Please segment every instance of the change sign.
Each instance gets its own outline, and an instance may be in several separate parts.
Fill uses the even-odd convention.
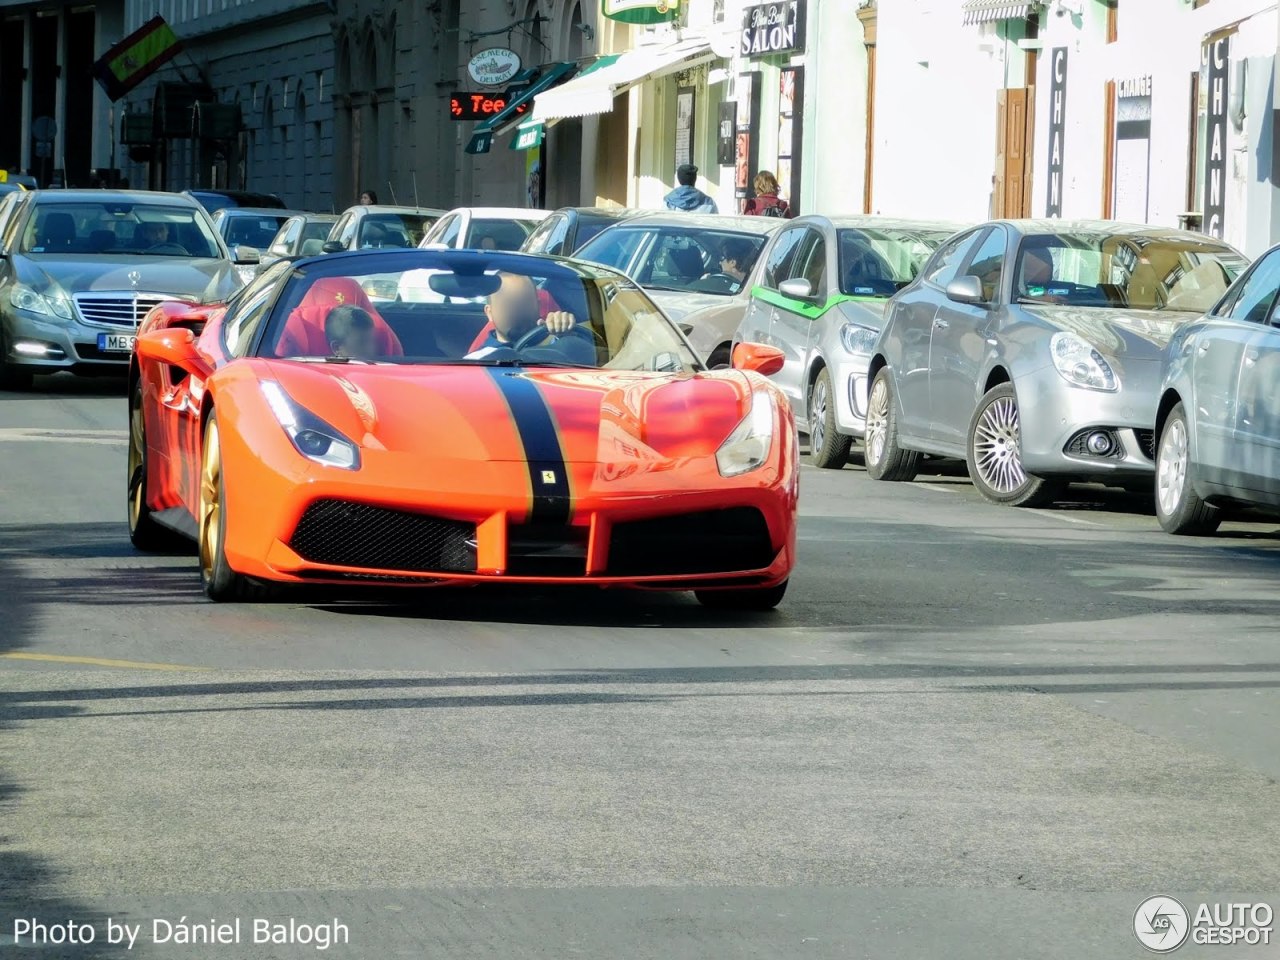
[[[1204,170],[1203,231],[1215,237],[1222,238],[1224,233],[1225,197],[1224,192],[1226,173],[1229,56],[1230,37],[1226,35],[1205,45],[1202,52],[1207,76],[1206,159]]]
[[[157,15],[136,31],[109,49],[94,65],[94,75],[111,101],[117,101],[175,57],[182,49],[181,43],[163,17]]]

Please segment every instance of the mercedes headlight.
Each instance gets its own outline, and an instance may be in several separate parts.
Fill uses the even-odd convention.
[[[753,390],[750,410],[717,451],[716,459],[719,472],[724,477],[734,477],[754,470],[763,465],[768,457],[773,440],[775,412],[772,396],[764,390]]]
[[[847,352],[854,355],[871,355],[879,335],[879,331],[862,325],[846,322],[840,327],[840,338],[842,345]]]
[[[320,464],[351,470],[360,469],[360,457],[358,447],[337,429],[299,405],[284,390],[277,381],[262,381],[261,388],[268,404],[297,451],[306,458]]]
[[[46,294],[41,294],[26,284],[16,283],[10,289],[10,303],[14,308],[41,315],[70,321],[73,317],[71,301],[55,289]]]
[[[1050,350],[1055,367],[1061,376],[1072,385],[1096,390],[1112,392],[1118,390],[1118,379],[1111,367],[1099,352],[1078,335],[1068,332],[1060,332],[1053,335],[1050,342]]]

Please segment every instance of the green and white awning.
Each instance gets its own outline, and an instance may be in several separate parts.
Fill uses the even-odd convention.
[[[962,8],[964,15],[964,24],[995,22],[1012,19],[1027,19],[1043,5],[1038,2],[1011,2],[1011,0],[965,0]]]

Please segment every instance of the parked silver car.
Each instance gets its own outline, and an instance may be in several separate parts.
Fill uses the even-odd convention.
[[[154,305],[164,300],[224,301],[241,285],[227,249],[203,208],[193,199],[179,195],[138,191],[60,190],[25,193],[6,217],[0,240],[0,387],[13,389],[29,386],[32,374],[69,370],[79,373],[126,373],[138,323]]]
[[[607,228],[575,251],[574,257],[621,270],[643,287],[670,318],[681,325],[698,354],[711,368],[728,368],[734,335],[746,310],[761,254],[769,236],[788,221],[775,218],[665,212],[642,214]]]
[[[900,220],[870,216],[835,218],[806,216],[790,221],[768,242],[735,341],[767,343],[784,351],[784,369],[771,377],[788,397],[801,430],[810,436],[810,460],[817,466],[837,469],[845,465],[852,439],[864,436],[868,365],[881,328],[887,300],[914,279],[929,256],[964,225]]]
[[[1156,467],[1156,510],[1162,528],[1173,534],[1201,534],[1214,532],[1222,520],[1222,508],[1241,505],[1280,509],[1280,312],[1280,246],[1261,256],[1206,316],[1177,330],[1166,351],[1161,394],[1155,425],[1158,441]]]
[[[1154,469],[1153,414],[1158,404],[1163,351],[1174,331],[1215,304],[1248,262],[1236,249],[1203,234],[1110,222],[999,221],[967,231],[941,247],[917,279],[892,299],[872,364],[866,435],[866,469],[875,480],[913,479],[923,453],[964,459],[976,488],[991,502],[1028,506],[1051,500],[1067,481],[1150,482]]]

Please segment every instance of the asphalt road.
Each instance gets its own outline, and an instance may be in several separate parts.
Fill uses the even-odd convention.
[[[314,946],[253,945],[252,920],[344,923],[347,939],[322,955],[355,958],[1118,958],[1148,956],[1132,934],[1133,911],[1148,894],[1171,893],[1187,903],[1267,900],[1280,911],[1280,526],[1229,522],[1213,540],[1163,536],[1142,497],[1089,487],[1055,509],[1018,511],[987,506],[954,469],[908,485],[873,484],[858,465],[803,475],[800,562],[784,605],[772,615],[724,616],[681,596],[475,590],[389,598],[360,594],[294,596],[274,605],[218,606],[201,599],[194,556],[138,556],[124,529],[124,398],[119,384],[52,378],[27,395],[0,394],[0,954],[22,957],[304,957]],[[154,920],[243,923],[240,945],[153,944]],[[15,948],[14,920],[94,924],[93,945]],[[1188,947],[1177,956],[1280,957],[1280,947]],[[104,943],[108,919],[143,925],[134,949]]]

